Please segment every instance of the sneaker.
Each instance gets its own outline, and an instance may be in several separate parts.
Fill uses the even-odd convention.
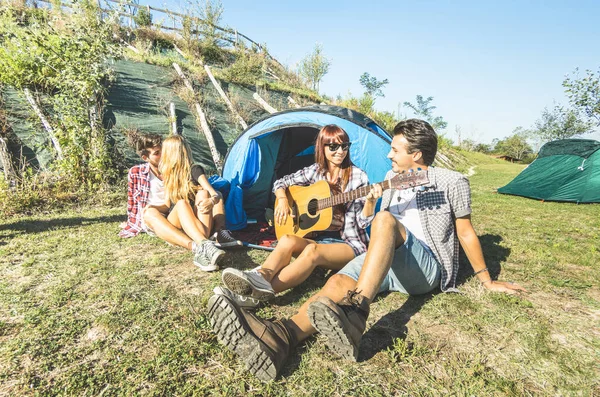
[[[255,269],[248,271],[243,271],[233,268],[226,268],[222,274],[222,280],[226,287],[235,293],[244,296],[248,296],[263,301],[269,300],[275,296],[275,292],[269,282]]]
[[[217,247],[225,248],[243,246],[242,241],[235,239],[230,230],[224,229],[214,233],[211,239]]]
[[[205,241],[200,244],[194,244],[193,250],[194,254],[194,258],[193,263],[202,270],[208,272],[215,271],[219,269],[218,263],[220,259],[225,253],[224,251],[216,247],[211,241]]]
[[[218,286],[213,289],[214,294],[221,295],[225,296],[235,303],[241,308],[247,309],[247,310],[251,309],[255,309],[260,303],[260,301],[251,297],[242,296],[237,294],[226,288]]]
[[[220,343],[236,354],[246,365],[248,371],[263,381],[271,381],[277,377],[291,350],[297,343],[295,334],[289,330],[281,320],[269,321],[261,319],[242,309],[225,295],[213,295],[208,302],[208,313],[212,329]]]
[[[355,291],[348,291],[347,295],[337,304],[332,300],[323,296],[319,297],[308,306],[308,315],[312,326],[319,332],[327,338],[326,342],[330,350],[342,357],[351,361],[357,361],[360,342],[366,326],[366,321],[370,310],[367,298],[359,294]]]

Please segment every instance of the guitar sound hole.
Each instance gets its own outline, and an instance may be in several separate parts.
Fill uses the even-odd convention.
[[[309,215],[314,216],[317,214],[318,206],[318,204],[317,199],[312,199],[308,204],[307,208]]]

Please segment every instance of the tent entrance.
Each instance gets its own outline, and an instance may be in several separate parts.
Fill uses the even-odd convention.
[[[272,187],[275,180],[295,172],[314,163],[314,142],[319,131],[317,127],[302,125],[283,128],[266,134],[258,134],[252,138],[258,143],[261,155],[259,176],[253,185],[245,190],[243,204],[248,217],[263,221],[265,208],[273,208],[275,198],[272,192]]]

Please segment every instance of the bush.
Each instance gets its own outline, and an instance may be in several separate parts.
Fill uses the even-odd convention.
[[[224,80],[249,86],[253,86],[263,78],[263,71],[265,63],[265,58],[263,54],[256,54],[248,52],[244,50],[237,51],[235,62],[227,68],[221,71],[221,75]]]
[[[140,27],[148,27],[152,25],[152,16],[149,8],[144,7],[140,7],[134,17],[134,21],[137,26]]]

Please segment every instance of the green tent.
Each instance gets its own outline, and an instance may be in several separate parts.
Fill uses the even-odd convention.
[[[551,201],[561,201],[583,203],[600,203],[600,142],[594,140],[580,139],[566,139],[549,142],[541,148],[537,158],[512,181],[498,190],[499,193],[515,195]]]

